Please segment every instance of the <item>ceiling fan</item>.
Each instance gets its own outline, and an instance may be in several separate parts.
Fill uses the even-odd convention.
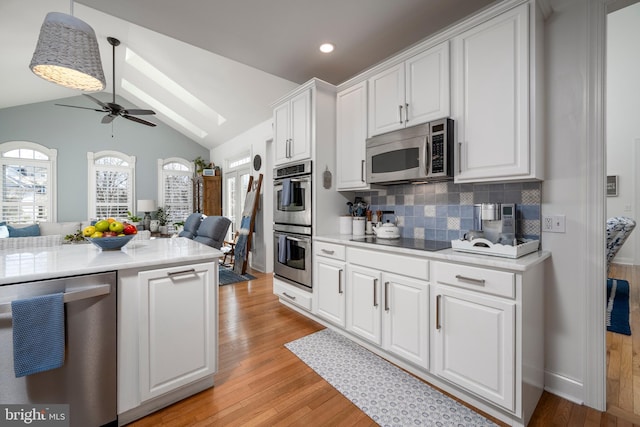
[[[114,119],[119,116],[129,120],[149,126],[154,127],[157,125],[156,124],[134,116],[141,115],[152,115],[156,113],[152,110],[138,109],[126,109],[122,106],[116,103],[115,98],[115,47],[119,45],[120,41],[118,39],[111,37],[107,37],[108,42],[112,45],[113,57],[112,81],[113,93],[113,101],[105,103],[94,97],[87,94],[82,94],[103,108],[101,109],[91,108],[71,105],[59,104],[54,104],[60,106],[91,110],[106,113],[108,114],[102,118],[101,123],[106,124],[112,123]]]

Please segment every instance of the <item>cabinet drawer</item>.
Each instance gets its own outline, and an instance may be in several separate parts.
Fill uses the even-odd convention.
[[[515,274],[513,273],[492,270],[462,265],[456,264],[436,262],[434,265],[434,275],[436,283],[446,284],[495,295],[511,298],[515,298]]]
[[[429,264],[428,259],[383,251],[375,251],[350,247],[347,251],[347,257],[349,263],[363,266],[373,268],[377,270],[393,273],[425,280],[429,280]]]
[[[280,281],[274,278],[273,287],[273,292],[281,299],[295,305],[308,311],[311,311],[312,305],[312,294],[293,286]]]
[[[314,250],[314,254],[335,259],[343,261],[345,260],[345,246],[343,245],[336,244],[319,241],[313,241]]]

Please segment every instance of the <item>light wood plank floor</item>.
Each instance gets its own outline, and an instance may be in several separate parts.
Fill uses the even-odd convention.
[[[627,280],[630,285],[630,323],[632,335],[628,336],[610,332],[606,332],[607,350],[607,411],[640,424],[640,279],[640,267],[616,264],[612,264],[609,273],[609,277]]]
[[[258,279],[220,287],[219,346],[219,364],[214,387],[132,423],[133,427],[163,426],[375,426],[374,422],[283,346],[287,342],[320,330],[323,326],[283,306],[272,293],[272,275],[251,272]],[[602,413],[570,402],[545,392],[529,425],[534,427],[561,426],[609,426],[626,427],[634,424],[609,413]],[[619,386],[616,396],[621,396],[620,390],[625,388]]]

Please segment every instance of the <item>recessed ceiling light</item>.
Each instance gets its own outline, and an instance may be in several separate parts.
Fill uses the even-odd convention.
[[[329,53],[333,51],[334,49],[334,45],[330,43],[324,43],[319,48],[321,52],[325,53]]]

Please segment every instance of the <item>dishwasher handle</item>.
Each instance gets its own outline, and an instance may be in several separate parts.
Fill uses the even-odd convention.
[[[109,294],[111,291],[111,284],[101,284],[98,285],[66,292],[63,295],[63,302],[65,303],[77,301],[90,298]],[[6,302],[4,303],[0,303],[0,314],[5,313],[11,313],[11,302]]]

